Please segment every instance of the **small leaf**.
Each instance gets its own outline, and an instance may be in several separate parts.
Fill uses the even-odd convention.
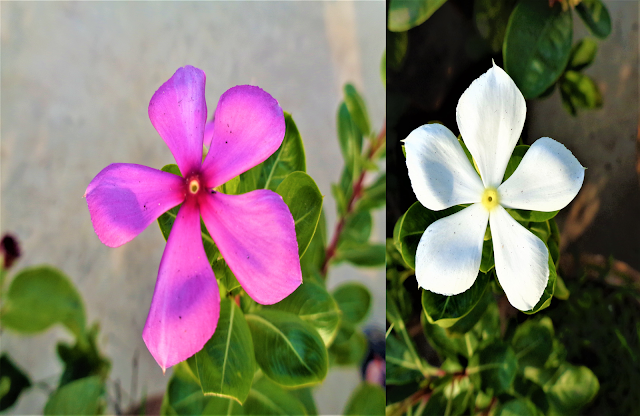
[[[385,260],[385,246],[381,244],[358,244],[346,243],[339,246],[336,254],[335,261],[347,261],[357,266],[368,267],[376,267],[384,264]]]
[[[220,315],[216,330],[211,338],[200,351],[195,354],[198,376],[204,393],[219,396],[230,397],[243,404],[249,393],[254,375],[255,361],[254,347],[249,327],[240,308],[230,298],[222,298],[220,305]]]
[[[473,310],[476,305],[481,300],[486,289],[489,283],[489,274],[479,273],[473,285],[466,291],[458,295],[450,296],[440,295],[423,289],[422,294],[422,305],[427,318],[429,322],[437,324],[444,328],[449,328]]]
[[[363,333],[356,330],[348,324],[342,325],[335,340],[329,348],[333,364],[340,366],[360,366],[365,357],[368,345],[367,340]]]
[[[597,53],[598,47],[597,42],[589,38],[584,38],[574,45],[571,52],[569,63],[566,69],[570,70],[579,71],[591,65]]]
[[[530,319],[518,326],[511,342],[514,351],[518,359],[519,365],[522,368],[529,366],[538,367],[544,366],[553,348],[553,332],[549,329],[552,328],[551,320],[546,316],[543,323],[537,320]]]
[[[386,349],[385,353],[386,369],[386,383],[392,385],[402,385],[418,381],[424,378],[420,370],[418,363],[416,363],[405,344],[400,341],[393,335],[389,335],[386,339]]]
[[[494,343],[481,350],[470,358],[466,373],[470,374],[471,380],[477,388],[481,388],[482,390],[493,389],[494,394],[498,394],[509,390],[513,383],[516,375],[517,365],[517,358],[513,351],[509,346],[497,343]]]
[[[109,359],[101,355],[97,345],[97,337],[99,333],[99,328],[98,324],[94,324],[92,328],[87,331],[86,336],[82,339],[78,339],[73,346],[63,342],[57,343],[57,353],[59,357],[64,364],[64,370],[59,380],[58,388],[76,380],[92,376],[100,376],[102,380],[107,378],[111,367],[111,363]]]
[[[386,48],[384,52],[383,50],[383,54],[381,60],[380,71],[382,83],[386,86]]]
[[[256,361],[267,376],[281,385],[290,386],[300,386],[320,382],[326,377],[328,365],[328,356],[323,340],[313,326],[293,314],[280,311],[268,310],[262,310],[245,316],[249,325],[254,343],[260,347],[255,350]]]
[[[350,178],[352,179],[358,163],[358,159],[362,149],[362,134],[353,119],[345,102],[343,101],[338,108],[337,119],[337,133],[341,151],[345,163],[346,171],[350,173]]]
[[[407,31],[397,32],[388,31],[386,40],[389,58],[388,63],[389,68],[395,71],[399,71],[402,67],[408,50],[409,40]]]
[[[383,172],[378,176],[374,182],[363,190],[360,199],[359,199],[355,209],[357,211],[372,210],[384,206],[386,202],[386,172]]]
[[[12,406],[18,399],[23,390],[28,388],[31,386],[31,382],[29,378],[19,367],[14,364],[6,353],[3,353],[0,357],[0,411],[3,411]]]
[[[421,24],[425,21],[439,8],[447,1],[445,0],[391,0],[389,4],[388,15],[388,29],[393,32],[399,32],[406,31]]]
[[[306,163],[304,147],[300,134],[295,123],[290,114],[285,112],[284,114],[286,126],[286,131],[285,136],[281,145],[269,158],[262,163],[262,170],[258,181],[257,188],[272,189],[274,192],[287,175],[293,172],[298,171],[306,172]]]
[[[306,410],[302,403],[292,394],[273,382],[264,377],[262,377],[253,385],[248,398],[242,409],[246,415],[307,415]]]
[[[599,0],[581,0],[583,1],[576,6],[576,10],[587,27],[588,27],[592,34],[602,39],[606,38],[611,32],[611,21],[609,13],[605,5]]]
[[[502,49],[505,35],[509,18],[512,12],[516,2],[515,0],[474,0],[474,9],[475,23],[479,33],[487,42],[494,53],[499,53]]]
[[[359,283],[343,283],[333,291],[333,296],[342,314],[342,319],[347,322],[354,325],[363,321],[370,309],[371,305],[371,295],[368,289],[363,285]]]
[[[526,99],[536,98],[551,86],[562,74],[568,62],[571,48],[572,36],[572,16],[570,11],[563,11],[559,3],[550,8],[547,2],[538,0],[520,0],[516,6],[509,20],[503,50],[504,69],[512,78]]]
[[[318,332],[327,346],[331,344],[337,333],[339,326],[341,313],[337,303],[324,287],[317,283],[305,281],[290,295],[281,301],[271,306],[264,308],[279,310],[292,313],[296,315],[313,326]]]
[[[359,212],[353,213],[347,217],[339,239],[338,246],[348,243],[362,244],[367,242],[371,234],[373,223],[371,213],[367,211],[363,211]]]
[[[370,132],[371,132],[369,119],[366,107],[364,101],[356,89],[352,84],[346,84],[343,89],[345,102],[346,105],[353,121],[360,131],[363,136],[369,136]]]
[[[543,415],[536,407],[531,401],[525,398],[521,398],[512,400],[500,405],[495,412],[495,416],[541,416]]]
[[[82,337],[86,326],[84,307],[80,296],[70,279],[58,270],[49,266],[37,266],[21,270],[12,281],[6,295],[6,300],[2,309],[1,320],[3,326],[24,333],[33,333],[43,331],[56,323],[62,323],[77,337]]]
[[[218,403],[222,400],[226,401],[229,408],[235,401],[219,397],[210,398],[203,395],[197,376],[190,367],[187,361],[179,363],[173,367],[173,374],[167,385],[167,390],[163,398],[161,411],[161,415],[169,415],[173,416],[182,415],[201,415],[211,400],[216,398]],[[206,413],[209,414],[217,414],[215,413]]]
[[[600,108],[603,103],[602,96],[597,85],[589,76],[579,72],[573,71],[566,71],[560,82],[560,90],[563,101],[572,109],[571,113],[575,115],[577,109],[593,109]]]
[[[582,366],[579,367],[568,364],[564,364],[559,371],[559,375],[553,385],[544,387],[551,405],[559,411],[558,413],[567,414],[577,413],[596,396],[599,389],[599,383],[597,378],[589,368]]]
[[[315,182],[310,176],[303,172],[293,172],[286,177],[280,184],[275,192],[282,196],[283,200],[287,204],[295,222],[295,229],[299,253],[299,257],[303,256],[307,249],[315,232],[321,214],[323,198]]]
[[[104,396],[105,394],[105,387],[101,378],[97,376],[93,376],[74,381],[55,391],[49,398],[45,406],[44,411],[44,415],[94,415],[101,414],[106,404]]]
[[[385,415],[385,391],[378,385],[369,383],[365,381],[360,384],[352,393],[346,406],[344,413],[346,415]]]

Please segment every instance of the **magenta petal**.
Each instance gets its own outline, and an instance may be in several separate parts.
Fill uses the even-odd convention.
[[[185,187],[184,180],[176,175],[144,166],[133,164],[124,164],[120,163],[107,166],[90,182],[85,194],[92,222],[96,233],[103,243],[111,247],[117,247],[131,240],[162,214],[182,202],[185,197]]]
[[[238,175],[261,163],[277,150],[282,143],[286,129],[283,112],[278,103],[272,96],[258,87],[243,85],[231,88],[222,95],[215,111],[213,123],[213,134],[210,148],[203,165],[204,178],[207,187],[216,187]]]
[[[143,332],[143,338],[148,349],[157,362],[164,370],[188,358],[200,350],[213,334],[219,318],[220,300],[217,282],[203,247],[200,228],[200,217],[196,202],[188,199],[180,209],[166,245],[160,265],[150,310]]]
[[[257,190],[242,195],[204,194],[200,199],[201,214],[206,226],[222,255],[237,279],[247,293],[257,302],[263,304],[272,304],[278,302],[293,292],[302,282],[302,278],[293,217],[281,196],[269,190]]]
[[[204,133],[203,145],[209,147],[211,144],[214,132],[214,124],[213,120],[211,121],[206,123]]]
[[[202,149],[204,129],[207,115],[207,109],[205,99],[205,87],[206,77],[203,71],[191,66],[187,66],[179,68],[174,75],[157,90],[150,101],[148,112],[151,122],[171,151],[184,177],[199,169],[202,159]]]

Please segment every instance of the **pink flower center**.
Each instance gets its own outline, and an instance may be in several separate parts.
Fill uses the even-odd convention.
[[[199,191],[201,187],[199,177],[195,176],[193,176],[188,179],[187,178],[188,188],[188,192],[192,195],[196,195]]]

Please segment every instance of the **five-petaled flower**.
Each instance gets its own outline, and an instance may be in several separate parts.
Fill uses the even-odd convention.
[[[548,251],[544,242],[512,218],[505,208],[550,212],[562,209],[576,196],[583,183],[584,169],[572,153],[561,144],[547,137],[539,138],[528,150],[512,176],[502,183],[508,162],[522,131],[526,114],[525,100],[515,84],[505,71],[495,65],[473,82],[459,99],[456,114],[461,135],[478,168],[480,176],[469,161],[455,135],[441,124],[428,124],[414,130],[405,140],[407,166],[413,190],[421,204],[432,210],[440,210],[459,204],[472,204],[457,213],[437,220],[428,227],[421,238],[416,252],[416,277],[420,286],[435,293],[446,295],[460,294],[470,288],[476,279],[481,261],[484,236],[488,222],[491,232],[497,277],[511,304],[522,311],[531,310],[541,298],[549,278]]]
[[[215,188],[264,161],[281,145],[286,132],[283,112],[276,100],[260,88],[252,86],[236,86],[225,92],[218,102],[213,122],[208,128],[209,151],[203,162],[203,142],[207,112],[205,97],[205,75],[202,70],[188,66],[179,69],[152,97],[148,111],[151,122],[173,154],[183,177],[136,164],[111,164],[100,172],[90,183],[85,193],[94,229],[102,242],[111,247],[117,247],[131,240],[166,211],[182,203],[163,253],[149,313],[143,332],[143,338],[149,350],[163,370],[189,357],[201,349],[214,333],[218,321],[220,298],[217,282],[204,250],[201,234],[200,216],[228,265],[248,295],[261,304],[273,304],[291,294],[302,282],[294,220],[287,206],[279,195],[269,190],[257,190],[240,195],[227,195],[217,192]]]

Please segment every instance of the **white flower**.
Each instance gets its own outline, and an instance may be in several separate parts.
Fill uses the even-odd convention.
[[[482,256],[483,238],[489,222],[491,231],[497,277],[511,304],[521,310],[531,310],[540,299],[549,279],[548,250],[542,241],[512,218],[505,208],[522,209],[549,212],[562,209],[576,196],[583,183],[584,169],[572,153],[561,144],[547,137],[540,138],[529,148],[517,169],[508,180],[502,183],[507,164],[523,129],[526,113],[526,105],[523,96],[507,73],[493,63],[493,67],[473,82],[460,98],[457,108],[457,123],[465,144],[476,162],[480,177],[468,160],[459,142],[452,132],[440,124],[428,124],[416,129],[404,140],[407,166],[413,190],[421,204],[432,210],[440,210],[459,204],[473,204],[459,212],[436,221],[428,227],[421,238],[416,255],[416,277],[419,285],[432,292],[444,295],[461,294],[472,286],[477,276]]]

